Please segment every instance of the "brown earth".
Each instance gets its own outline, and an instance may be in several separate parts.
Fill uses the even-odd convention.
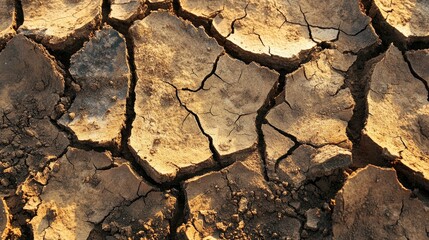
[[[219,1],[183,0],[107,0],[103,1],[77,0],[0,0],[0,238],[6,239],[429,239],[429,108],[429,2],[414,0],[401,1],[363,0],[317,2],[308,0]]]

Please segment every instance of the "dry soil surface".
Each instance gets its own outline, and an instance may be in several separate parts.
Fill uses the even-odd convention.
[[[319,1],[301,0],[212,0],[81,0],[0,0],[0,239],[206,239],[429,239],[429,66],[429,3],[424,1],[342,0]]]

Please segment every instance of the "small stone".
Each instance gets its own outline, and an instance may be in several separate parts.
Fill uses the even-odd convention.
[[[306,230],[302,230],[301,235],[302,238],[308,238],[309,234]]]
[[[237,214],[233,214],[231,217],[232,221],[235,222],[239,222],[239,215]]]
[[[219,222],[215,224],[217,229],[223,232],[225,232],[227,229],[228,228],[227,225],[226,226],[223,222]]]
[[[111,230],[110,224],[106,223],[103,223],[102,226],[102,230],[106,232],[110,232]]]
[[[305,213],[307,219],[304,227],[307,229],[314,231],[317,231],[318,229],[318,224],[320,220],[320,209],[316,208],[313,208],[308,210],[307,209],[306,214]]]
[[[68,116],[70,120],[74,120],[74,119],[76,115],[74,112],[70,112],[68,115]]]

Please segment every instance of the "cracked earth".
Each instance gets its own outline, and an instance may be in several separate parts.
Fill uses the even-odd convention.
[[[335,239],[429,239],[429,66],[429,3],[421,0],[330,0],[322,3],[308,0],[213,0],[0,0],[0,239],[11,239]]]

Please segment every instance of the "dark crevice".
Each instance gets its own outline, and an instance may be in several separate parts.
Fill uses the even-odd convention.
[[[128,92],[128,96],[126,100],[126,117],[125,124],[121,131],[121,151],[123,155],[129,158],[133,158],[133,156],[129,149],[128,145],[128,141],[131,135],[132,124],[135,119],[136,115],[134,108],[135,108],[135,104],[136,98],[135,89],[138,77],[137,77],[135,61],[134,52],[134,45],[132,37],[128,34],[125,35],[126,40],[126,44],[128,59],[128,65],[130,69],[131,75]]]
[[[170,221],[170,234],[169,239],[172,240],[179,240],[179,238],[177,235],[177,230],[182,224],[186,223],[186,222],[188,218],[187,209],[187,202],[185,190],[183,184],[181,184],[176,188],[178,189],[176,197],[177,197],[177,206],[173,217]]]
[[[345,85],[350,91],[354,100],[355,104],[352,117],[347,126],[347,135],[354,145],[359,144],[361,137],[361,133],[365,125],[366,120],[368,116],[367,107],[367,97],[369,89],[370,80],[374,65],[387,49],[385,45],[379,45],[377,46],[372,46],[358,53],[357,58],[355,61],[345,74]]]
[[[278,97],[284,91],[286,78],[285,74],[280,74],[275,86],[274,85],[272,89],[268,95],[267,98],[261,108],[257,111],[257,115],[255,123],[257,135],[258,135],[258,142],[257,144],[259,155],[262,161],[263,166],[262,167],[265,180],[269,181],[267,165],[266,161],[266,145],[262,128],[262,125],[266,122],[265,119],[267,115],[272,108],[277,105],[276,100]]]
[[[406,37],[400,32],[389,24],[384,18],[376,5],[373,0],[360,0],[365,9],[365,14],[372,18],[372,24],[377,34],[381,39],[383,44],[386,48],[392,43],[402,51],[424,49],[429,48],[429,37]]]
[[[214,161],[220,166],[224,165],[222,164],[219,152],[217,150],[214,145],[213,139],[210,135],[205,132],[203,128],[200,120],[198,115],[188,108],[187,107],[181,100],[179,96],[179,89],[170,83],[166,82],[165,82],[174,88],[176,92],[176,97],[182,107],[189,113],[193,116],[200,130],[206,137],[209,141],[209,147],[212,153]]]
[[[102,5],[102,24],[107,23],[109,18],[109,15],[111,11],[111,5],[110,1],[112,0],[103,0]]]
[[[175,6],[175,1],[168,1],[155,3],[151,3],[147,1],[146,2],[145,4],[147,5],[149,11],[166,10],[173,11],[174,13],[176,9]]]
[[[282,156],[277,159],[275,165],[274,170],[276,171],[278,167],[282,160],[293,154],[293,153],[298,147],[302,145],[303,144],[298,141],[297,137],[282,130],[273,125],[267,121],[267,124],[275,130],[284,136],[290,139],[294,142],[294,145]]]
[[[111,6],[109,6],[109,11],[103,18],[103,22],[111,26],[116,30],[122,34],[126,36],[129,32],[129,28],[133,25],[135,21],[140,20],[141,20],[145,17],[150,14],[150,11],[158,10],[159,9],[151,5],[148,5],[141,3],[140,7],[137,14],[130,19],[126,21],[116,20],[118,19],[110,18],[109,15],[111,10]],[[107,1],[111,1],[109,0],[104,0]]]
[[[24,14],[22,6],[22,4],[21,0],[15,0],[15,21],[16,25],[14,27],[15,31],[16,30],[23,24],[24,20]]]
[[[215,75],[217,76],[216,72],[218,63],[221,56],[225,54],[223,53],[221,53],[216,59],[214,63],[213,62],[213,67],[210,73],[206,75],[202,81],[200,86],[196,89],[191,89],[187,88],[181,89],[185,91],[196,92],[200,90],[204,89],[205,82],[213,75]],[[221,79],[220,76],[219,78]]]

